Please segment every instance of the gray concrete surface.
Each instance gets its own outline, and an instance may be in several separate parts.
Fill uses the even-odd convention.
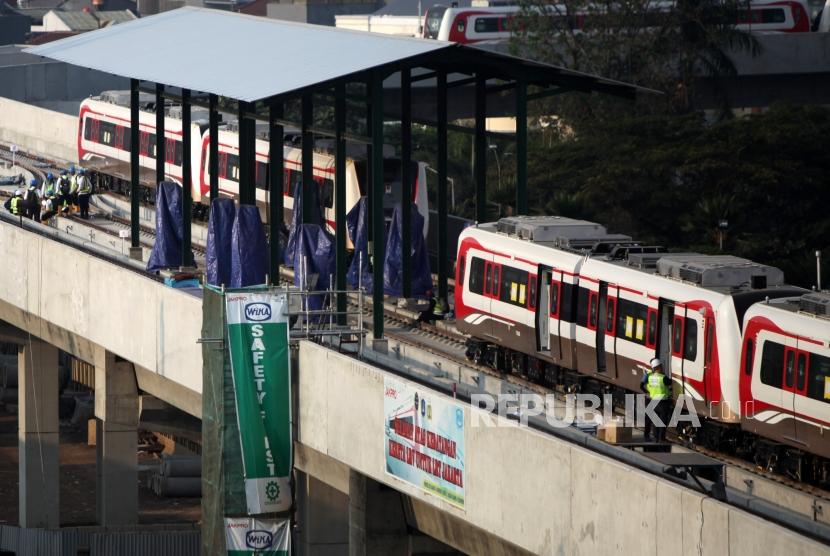
[[[88,362],[94,362],[96,349],[104,348],[133,363],[139,388],[197,417],[201,416],[202,364],[201,347],[197,342],[201,335],[201,299],[174,289],[117,265],[83,254],[75,249],[4,222],[0,222],[0,259],[13,262],[0,275],[0,319],[20,328]]]
[[[484,530],[531,553],[542,554],[593,554],[644,553],[753,555],[785,551],[790,556],[827,553],[827,547],[755,516],[561,440],[521,427],[511,421],[491,419],[496,426],[470,426],[473,412],[482,420],[491,416],[469,407],[465,420],[466,480],[466,504],[462,510],[386,474],[384,454],[384,371],[311,343],[301,342],[299,366],[316,372],[299,372],[299,443],[406,495],[411,499],[456,519],[442,532],[436,530],[437,539],[463,550],[459,540]]]
[[[5,97],[0,97],[0,143],[17,145],[21,150],[32,153],[42,153],[63,162],[78,163],[77,131],[78,125],[78,116],[72,116],[37,107]]]

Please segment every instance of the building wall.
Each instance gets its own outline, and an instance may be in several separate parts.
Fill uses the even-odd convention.
[[[378,2],[361,0],[337,0],[333,1],[321,0],[307,2],[279,3],[272,3],[267,6],[267,17],[284,20],[331,26],[335,26],[335,16],[343,15],[368,14],[378,10]]]
[[[2,15],[0,18],[0,45],[13,44],[19,44],[25,42],[27,34],[30,32],[31,25],[28,17],[20,15]]]

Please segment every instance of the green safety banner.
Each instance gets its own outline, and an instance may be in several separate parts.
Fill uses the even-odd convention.
[[[228,556],[256,555],[269,556],[288,556],[290,533],[289,520],[285,519],[276,520],[270,519],[240,518],[225,518],[225,533],[227,552]]]
[[[242,454],[247,510],[249,515],[287,511],[293,505],[290,480],[292,459],[290,353],[286,293],[226,293],[226,306],[231,365]]]

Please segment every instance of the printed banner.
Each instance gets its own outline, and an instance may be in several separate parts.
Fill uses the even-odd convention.
[[[252,555],[253,554],[265,556],[289,556],[290,524],[289,520],[280,520],[245,518],[225,518],[225,529],[226,547],[228,556]]]
[[[290,510],[292,498],[290,483],[292,455],[291,420],[291,395],[288,317],[284,314],[287,301],[285,294],[261,293],[227,293],[226,298],[227,320],[231,363],[239,432],[242,451],[247,508],[250,515]]]
[[[464,508],[465,499],[464,480],[465,476],[464,437],[465,408],[461,405],[451,402],[436,394],[387,376],[384,381],[385,455],[387,473],[418,487],[460,508]]]

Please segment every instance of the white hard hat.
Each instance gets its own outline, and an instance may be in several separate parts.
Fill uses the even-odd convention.
[[[662,363],[660,359],[656,357],[650,360],[650,366],[653,368],[662,367]]]

